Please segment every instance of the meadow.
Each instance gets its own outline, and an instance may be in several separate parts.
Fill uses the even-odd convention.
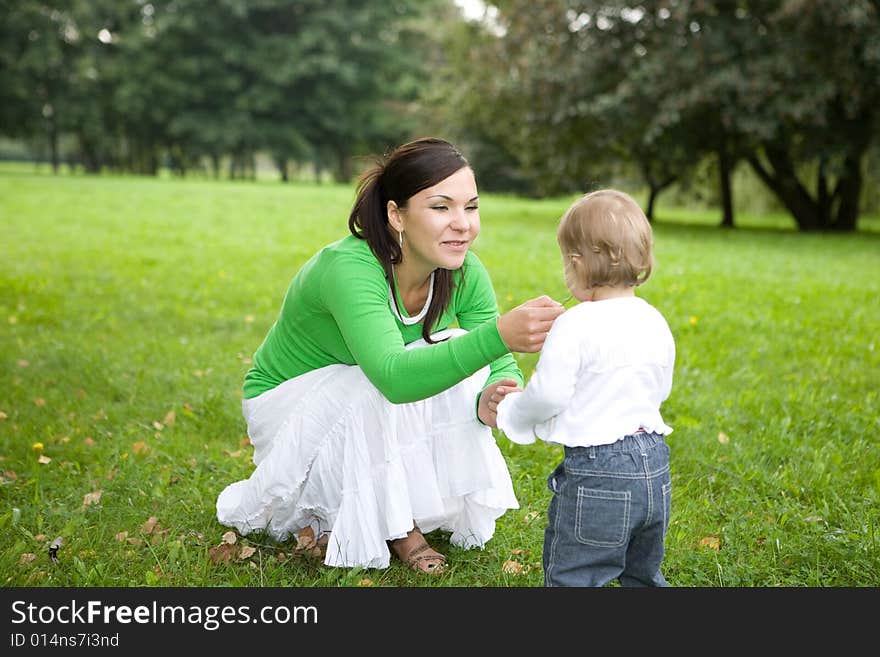
[[[544,479],[561,458],[561,447],[544,444],[518,446],[496,433],[521,506],[500,518],[495,537],[481,552],[456,549],[441,532],[432,540],[449,557],[450,567],[439,578],[422,577],[395,560],[387,570],[328,569],[294,552],[294,541],[278,544],[261,535],[231,538],[215,518],[215,499],[225,484],[248,476],[253,467],[240,407],[242,379],[255,349],[274,320],[290,278],[320,245],[344,237],[354,189],[350,186],[78,176],[0,169],[0,576],[1,586],[158,586],[191,587],[240,586],[542,586],[541,549],[548,492]],[[716,229],[717,213],[661,207],[654,227],[658,268],[639,293],[665,314],[677,342],[677,360],[672,394],[663,407],[672,452],[673,508],[664,573],[674,587],[859,587],[880,585],[880,333],[880,220],[867,221],[852,235],[798,234],[786,217],[741,216],[738,230]],[[572,198],[536,201],[486,193],[481,199],[482,232],[474,247],[492,275],[502,312],[541,293],[565,299],[554,226]],[[527,377],[537,356],[516,355]]]

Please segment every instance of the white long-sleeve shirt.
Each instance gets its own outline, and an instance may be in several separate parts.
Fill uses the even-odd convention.
[[[641,298],[633,296],[580,303],[556,319],[546,339],[534,372],[523,391],[508,394],[498,406],[497,425],[513,442],[524,444],[534,442],[536,435],[545,441],[574,447],[608,444],[641,430],[667,435],[673,431],[662,419],[660,407],[671,391],[675,351],[674,340],[666,320],[656,309]]]

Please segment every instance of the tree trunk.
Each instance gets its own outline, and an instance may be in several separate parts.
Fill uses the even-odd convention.
[[[843,176],[839,179],[837,189],[840,200],[834,222],[831,227],[834,231],[850,232],[855,230],[859,211],[859,204],[863,181],[861,162],[861,157],[856,155],[850,155],[845,160]]]
[[[646,209],[646,216],[650,224],[654,222],[654,209],[657,196],[660,190],[658,189],[656,185],[649,185],[649,196]]]
[[[275,164],[281,176],[283,182],[289,182],[289,178],[288,163],[287,158],[280,156],[275,156]]]
[[[334,173],[335,182],[346,183],[350,182],[353,174],[352,162],[349,154],[341,149],[337,150],[337,166]]]
[[[220,162],[220,156],[216,153],[212,153],[210,156],[213,173],[215,179],[219,179],[221,163]]]
[[[718,150],[719,162],[719,178],[722,208],[722,216],[721,227],[734,228],[734,213],[733,209],[731,177],[732,172],[731,159],[726,144],[722,144]]]
[[[54,120],[51,120],[48,125],[48,138],[53,174],[58,174],[60,164],[58,146],[58,133],[57,126]]]
[[[749,155],[746,159],[759,177],[781,201],[795,220],[800,231],[819,230],[822,226],[820,219],[817,205],[800,183],[786,154],[777,148],[765,147],[765,151],[772,169],[765,168],[755,153]]]

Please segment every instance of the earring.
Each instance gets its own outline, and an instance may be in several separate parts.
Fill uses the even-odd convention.
[[[399,243],[402,249],[403,241],[403,233],[402,231],[398,231],[399,233]]]

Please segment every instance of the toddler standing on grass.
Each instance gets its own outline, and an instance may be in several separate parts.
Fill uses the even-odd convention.
[[[673,431],[661,418],[660,405],[670,394],[675,354],[674,341],[666,320],[654,307],[635,295],[634,288],[647,280],[653,268],[652,230],[642,210],[630,196],[615,190],[601,190],[586,195],[573,204],[561,219],[557,237],[563,259],[566,286],[580,303],[556,319],[543,347],[534,372],[524,390],[504,388],[497,398],[497,425],[514,443],[527,444],[538,438],[564,446],[564,460],[547,479],[552,495],[544,537],[543,562],[545,586],[602,586],[617,578],[622,586],[669,586],[660,571],[670,513],[671,486],[668,447],[663,437]]]

